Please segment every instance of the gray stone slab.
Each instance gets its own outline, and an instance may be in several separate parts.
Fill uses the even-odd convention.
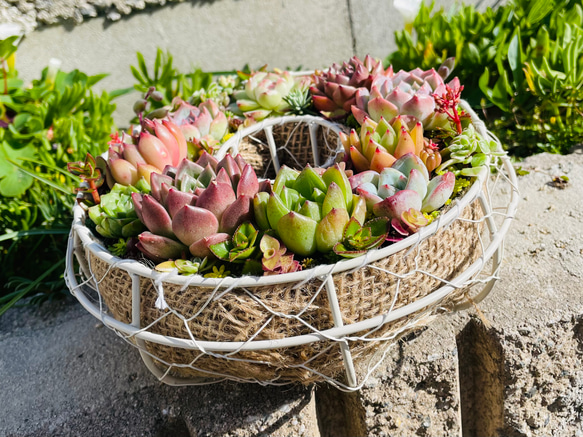
[[[312,388],[300,386],[264,387],[257,385],[226,383],[203,386],[173,387],[162,384],[147,371],[136,350],[71,300],[41,307],[11,310],[0,319],[0,377],[2,381],[0,431],[1,436],[179,436],[241,436],[264,435],[284,436],[293,435],[319,436]]]
[[[176,69],[186,71],[195,66],[207,71],[218,71],[242,68],[246,63],[255,68],[267,64],[272,68],[323,68],[336,61],[347,59],[352,55],[352,41],[347,4],[338,0],[326,0],[315,2],[305,0],[268,2],[260,0],[223,0],[214,2],[192,2],[176,3],[135,14],[113,23],[101,17],[90,20],[78,26],[59,26],[45,27],[28,35],[20,45],[16,67],[27,81],[40,76],[41,69],[54,57],[62,61],[62,70],[67,71],[77,68],[89,74],[110,73],[108,77],[98,84],[98,88],[110,90],[132,86],[135,82],[130,70],[130,65],[137,65],[136,51],[142,52],[148,65],[152,67],[157,46],[173,53]],[[133,115],[131,108],[139,95],[135,93],[119,99],[116,121],[120,126],[127,126]]]
[[[583,235],[580,230],[583,219],[583,154],[580,148],[574,153],[564,156],[544,154],[528,158],[520,165],[531,173],[518,179],[522,200],[506,242],[506,252],[498,283],[491,295],[478,306],[493,329],[487,329],[476,319],[468,325],[468,313],[459,314],[451,319],[461,331],[460,341],[467,346],[460,351],[461,367],[474,374],[462,376],[461,381],[469,383],[461,388],[466,394],[466,417],[464,421],[464,435],[518,435],[522,436],[583,435],[583,354],[581,320],[583,313]],[[552,182],[553,177],[565,175],[570,180],[564,189],[557,188]],[[471,380],[481,381],[472,388]],[[475,418],[472,409],[480,412]]]
[[[402,341],[390,348],[384,361],[367,381],[362,389],[356,393],[343,393],[331,388],[322,389],[316,393],[321,419],[326,418],[330,420],[327,427],[322,426],[322,435],[333,437],[363,435],[386,436],[461,436],[460,401],[457,372],[457,347],[454,331],[447,320],[441,319],[413,335],[409,335]],[[339,417],[334,417],[336,411]]]

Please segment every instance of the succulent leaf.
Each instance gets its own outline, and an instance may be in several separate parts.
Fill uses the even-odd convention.
[[[317,249],[316,242],[316,236],[317,222],[298,213],[292,211],[280,218],[277,228],[280,237],[286,246],[295,253],[302,256],[308,256],[314,253]]]

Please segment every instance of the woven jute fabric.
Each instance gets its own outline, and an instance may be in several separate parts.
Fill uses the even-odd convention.
[[[277,147],[277,156],[281,167],[285,165],[292,168],[300,170],[308,163],[314,163],[312,148],[305,146],[311,144],[310,140],[309,125],[301,122],[292,122],[281,125],[273,126],[273,133],[274,141]],[[259,177],[272,179],[276,176],[265,133],[261,131],[243,138],[239,145],[239,152],[242,156],[256,171]],[[316,136],[319,154],[319,163],[322,164],[336,153],[339,139],[338,135],[332,130],[318,125]]]
[[[196,286],[186,287],[164,283],[164,298],[171,311],[156,309],[158,291],[150,279],[142,277],[141,282],[141,326],[154,333],[172,337],[224,342],[286,338],[328,329],[334,326],[326,291],[320,279],[314,279],[298,287],[296,283],[233,289],[215,299],[208,300],[214,289]],[[480,240],[482,210],[475,201],[463,211],[459,219],[418,244],[413,250],[400,252],[352,271],[333,275],[340,308],[345,325],[382,315],[426,296],[463,271],[482,254]],[[305,366],[331,378],[344,370],[338,343],[327,340],[283,349],[232,353],[224,357],[148,342],[148,350],[161,362],[178,365],[169,372],[176,375],[207,377],[222,375],[265,381],[297,381],[305,383],[321,380],[321,376],[305,368]],[[90,266],[99,286],[99,290],[113,317],[128,324],[131,319],[131,278],[126,272],[101,260],[90,253]],[[421,314],[415,314],[384,325],[372,333],[372,337],[392,336],[414,321],[415,326],[423,325],[438,310],[436,306]],[[350,341],[350,350],[356,362],[369,358],[383,342]],[[466,290],[457,289],[438,305],[440,309],[464,294]],[[299,315],[300,321],[289,315]]]

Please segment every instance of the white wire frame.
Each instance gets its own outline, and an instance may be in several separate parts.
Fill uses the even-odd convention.
[[[109,253],[83,224],[84,212],[79,206],[75,207],[72,229],[67,250],[65,278],[71,292],[88,312],[119,334],[134,339],[146,366],[157,378],[169,385],[190,385],[218,381],[198,378],[177,378],[157,367],[151,354],[145,350],[145,342],[152,342],[167,346],[210,353],[233,353],[241,351],[255,351],[293,347],[326,340],[339,342],[346,375],[346,384],[330,380],[339,388],[350,391],[360,389],[366,380],[358,381],[348,343],[350,336],[358,332],[377,329],[387,323],[398,320],[439,303],[455,290],[463,287],[482,270],[488,261],[492,259],[492,273],[479,292],[472,297],[472,301],[459,304],[454,310],[462,310],[484,299],[494,286],[503,256],[503,240],[508,231],[519,201],[516,176],[509,158],[504,156],[501,162],[511,188],[511,198],[506,208],[503,221],[498,228],[495,223],[489,200],[482,188],[489,175],[489,168],[484,169],[463,197],[455,200],[453,206],[435,221],[412,236],[385,248],[370,251],[363,257],[341,261],[333,265],[321,265],[311,269],[282,275],[262,277],[220,278],[185,277],[177,275],[164,275],[164,282],[186,286],[191,285],[227,292],[236,287],[253,287],[286,283],[303,283],[315,278],[323,280],[334,321],[334,328],[280,339],[219,342],[171,337],[150,332],[140,326],[140,276],[160,281],[160,274],[137,261],[120,259]],[[491,240],[480,257],[464,271],[428,295],[411,303],[378,316],[347,325],[343,325],[332,274],[354,270],[405,249],[412,250],[417,244],[458,219],[461,212],[477,199],[484,215]],[[73,257],[75,253],[80,263],[80,268],[85,278],[92,278],[91,271],[85,257],[86,250],[112,266],[125,270],[132,278],[132,323],[128,324],[119,321],[107,314],[100,297],[98,305],[91,300],[73,269]],[[236,152],[238,142],[247,134],[263,130],[269,140],[272,126],[288,122],[306,122],[340,131],[340,127],[317,117],[299,116],[282,119],[268,119],[262,125],[249,128],[222,148],[221,153]],[[462,107],[471,114],[474,126],[484,138],[493,138],[466,102],[462,102]],[[316,146],[312,141],[313,156],[318,157]],[[272,157],[278,152],[270,146]]]

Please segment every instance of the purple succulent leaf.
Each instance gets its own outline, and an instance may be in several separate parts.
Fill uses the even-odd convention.
[[[370,93],[368,89],[364,88],[358,88],[355,94],[355,106],[359,109],[365,111],[366,111],[367,106],[370,98]]]
[[[220,222],[219,231],[231,234],[243,223],[247,221],[252,221],[254,213],[252,202],[253,197],[246,195],[241,195],[230,205],[227,208],[223,214]]]
[[[231,205],[236,199],[236,196],[230,184],[219,183],[212,181],[205,190],[200,193],[196,206],[207,209],[213,213],[219,221],[220,221],[224,212],[230,204]]]
[[[367,182],[371,183],[375,185],[378,183],[379,177],[379,173],[373,170],[370,170],[355,174],[349,178],[350,184],[352,190]]]
[[[385,185],[389,185],[399,190],[405,189],[407,182],[407,177],[397,169],[392,167],[382,169],[378,181],[378,186]]]
[[[381,184],[383,185],[379,185],[377,195],[383,199],[385,199],[394,195],[397,191],[395,187],[388,184]]]
[[[422,207],[415,209],[418,209],[425,213],[434,211],[442,207],[445,203],[452,195],[455,183],[455,175],[451,172],[447,172],[442,175],[434,177],[429,183],[427,187],[427,194],[423,200]]]
[[[368,210],[372,210],[373,206],[378,203],[382,201],[383,199],[377,195],[368,192],[368,191],[358,188],[356,190],[358,195],[359,195],[365,200],[366,204]]]
[[[388,95],[386,96],[386,100],[393,104],[396,108],[400,111],[403,104],[404,104],[411,98],[411,94],[403,90],[399,87],[397,87]],[[386,118],[389,119],[391,118]]]
[[[196,178],[203,172],[204,168],[200,165],[192,161],[185,158],[181,161],[176,169],[175,178],[178,180],[182,179],[183,175],[187,174],[194,178]]]
[[[167,195],[166,202],[167,208],[169,213],[172,218],[174,218],[176,214],[180,209],[186,205],[194,206],[196,203],[197,196],[191,193],[181,191],[174,188],[170,188]]]
[[[229,234],[223,233],[217,233],[201,239],[191,244],[189,248],[190,253],[194,256],[202,258],[212,256],[212,252],[209,249],[211,245],[218,244],[226,241],[230,239]]]
[[[421,210],[422,200],[418,193],[412,190],[401,190],[394,195],[383,200],[373,206],[373,213],[378,217],[400,218],[403,211],[406,211],[412,208],[419,210]]]
[[[170,238],[174,238],[174,233],[172,230],[172,219],[164,207],[151,195],[144,195],[142,202],[142,214],[143,222],[148,229],[152,233]]]
[[[136,245],[137,248],[149,258],[156,262],[162,262],[171,259],[181,258],[187,252],[188,248],[179,242],[166,237],[148,232],[144,232],[138,236],[139,241]]]
[[[188,246],[201,239],[216,233],[219,228],[219,222],[212,212],[202,208],[188,205],[184,205],[181,209],[176,212],[172,224],[172,229],[179,240],[183,243]]]
[[[251,165],[247,164],[244,168],[241,174],[240,180],[237,186],[237,197],[244,195],[252,197],[259,191],[259,182],[255,172]]]
[[[199,140],[203,136],[197,128],[193,125],[187,124],[188,125],[183,125],[179,127],[179,128],[186,140],[192,142],[195,140]]]
[[[447,58],[439,68],[438,73],[444,81],[448,76],[449,76],[454,69],[455,67],[455,57],[449,57],[451,58]]]
[[[368,111],[372,119],[377,122],[380,121],[381,117],[387,120],[391,120],[392,119],[399,114],[399,108],[393,103],[385,99],[381,98],[373,98],[368,103]]]
[[[203,107],[200,114],[197,118],[193,123],[193,124],[198,130],[203,137],[209,134],[212,121],[212,117],[206,107]]]
[[[135,192],[131,194],[131,196],[134,206],[134,208],[139,219],[142,223],[144,222],[142,214],[142,210],[143,194]]]
[[[169,186],[173,186],[174,180],[170,176],[157,173],[152,173],[150,177],[151,194],[158,202],[162,202],[162,196],[161,191],[163,182]]]
[[[235,157],[235,160],[241,172],[243,172],[244,169],[247,164],[243,157],[242,158],[241,154],[237,154]]]
[[[232,186],[232,181],[226,169],[224,168],[220,168],[216,176],[215,180],[218,184],[219,183],[227,184]]]
[[[237,163],[231,154],[227,154],[218,164],[216,168],[217,177],[221,169],[225,169],[229,177],[231,182],[234,189],[237,187],[239,180],[241,176],[241,171]]]
[[[423,175],[426,181],[429,182],[429,174],[425,165],[421,159],[413,153],[407,153],[401,157],[393,164],[391,168],[395,169],[401,172],[403,175],[408,176],[413,168],[419,170]]]
[[[409,100],[401,106],[401,113],[406,115],[410,115],[416,117],[420,122],[424,123],[429,116],[435,111],[435,102],[434,98],[428,95],[416,94]]]
[[[215,172],[217,172],[217,170],[218,160],[213,156],[208,153],[209,152],[204,151],[196,162],[199,166],[203,167],[203,168],[209,165],[212,167]]]
[[[413,168],[410,172],[407,184],[405,188],[407,190],[411,190],[416,191],[419,195],[421,199],[424,199],[427,193],[428,185],[424,176],[418,169]]]

